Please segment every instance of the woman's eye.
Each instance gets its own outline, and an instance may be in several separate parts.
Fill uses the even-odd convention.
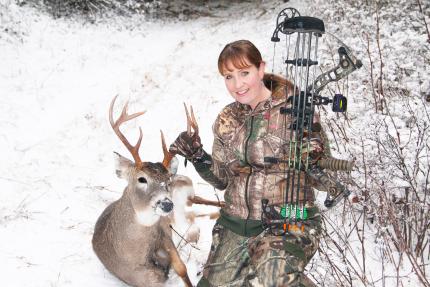
[[[241,74],[242,76],[246,76],[250,73],[247,71],[242,71]]]
[[[230,75],[226,75],[225,78],[227,80],[231,79],[233,77]]]

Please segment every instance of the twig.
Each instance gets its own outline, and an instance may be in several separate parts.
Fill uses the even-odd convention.
[[[417,0],[417,1],[419,8],[420,11],[423,17],[424,24],[426,29],[427,35],[428,37],[427,42],[430,43],[430,32],[427,24],[425,15],[422,8],[420,0]]]
[[[198,247],[194,246],[189,242],[179,233],[174,229],[172,225],[169,224],[169,226],[179,237],[193,248],[199,250],[201,250]],[[178,245],[179,247],[179,244]]]

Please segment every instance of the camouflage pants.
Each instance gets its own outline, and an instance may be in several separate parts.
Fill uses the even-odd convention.
[[[203,277],[197,286],[202,287],[210,286],[241,287],[245,286],[254,287],[283,287],[316,286],[303,272],[306,265],[317,250],[321,231],[320,216],[306,221],[304,233],[300,231],[289,233],[284,236],[273,236],[266,232],[254,237],[245,237],[238,235],[219,224],[215,225],[213,229],[213,240],[210,253],[203,273]]]

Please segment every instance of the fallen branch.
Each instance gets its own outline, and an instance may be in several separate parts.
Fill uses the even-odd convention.
[[[214,206],[220,207],[224,207],[225,206],[225,202],[223,201],[217,201],[207,200],[202,198],[198,196],[195,196],[191,198],[188,198],[189,202],[193,204],[200,204]]]

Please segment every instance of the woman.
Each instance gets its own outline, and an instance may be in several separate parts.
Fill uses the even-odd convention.
[[[285,203],[286,177],[286,167],[281,164],[264,162],[264,157],[286,158],[289,149],[290,129],[290,117],[281,114],[280,110],[287,105],[286,94],[292,95],[294,88],[290,82],[278,76],[264,73],[265,64],[258,49],[250,42],[245,39],[227,44],[219,56],[218,63],[219,72],[224,78],[226,88],[235,101],[224,108],[218,116],[213,126],[214,141],[212,155],[205,152],[198,137],[190,137],[184,131],[170,147],[170,151],[182,155],[192,162],[200,176],[216,188],[225,191],[226,206],[220,211],[221,216],[213,228],[213,240],[210,253],[198,286],[315,286],[303,273],[304,268],[318,248],[320,232],[320,217],[317,208],[313,205],[314,197],[311,187],[305,183],[305,173],[296,171],[291,172],[290,181],[294,177],[296,186],[300,185],[300,193],[288,196],[287,202],[306,204],[308,217],[304,222],[304,230],[300,229],[291,230],[283,236],[276,236],[262,229],[262,199],[268,199],[269,205]],[[312,133],[311,150],[314,157],[322,153],[319,134]]]

